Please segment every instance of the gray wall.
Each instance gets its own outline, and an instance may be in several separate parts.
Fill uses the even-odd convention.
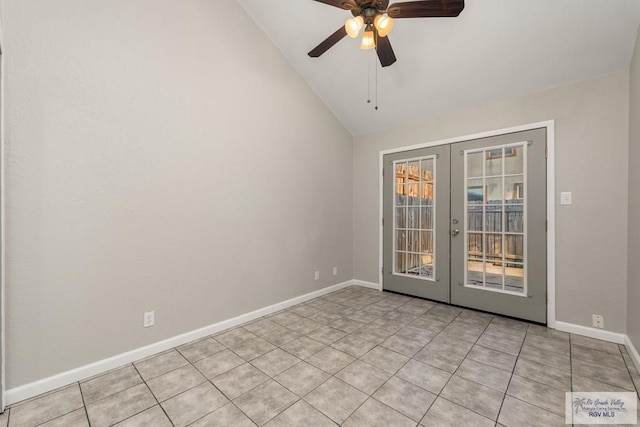
[[[630,71],[630,116],[629,139],[629,212],[628,265],[627,329],[627,334],[636,349],[640,349],[640,227],[640,32],[639,32]]]
[[[124,0],[98,1],[74,0],[2,0],[6,69],[7,238],[7,388],[12,388],[352,278],[352,138],[234,0]],[[142,329],[143,311],[156,311],[156,327]],[[338,266],[339,276],[331,277],[332,266]],[[314,270],[321,270],[320,281],[314,281]]]
[[[627,170],[629,106],[628,101],[629,73],[622,71],[614,74],[538,93],[458,111],[395,129],[355,138],[354,147],[354,278],[378,283],[378,155],[381,150],[455,137],[551,119],[556,119],[556,198],[559,205],[559,191],[572,191],[574,205],[556,207],[557,320],[591,327],[591,313],[604,314],[605,329],[622,333],[626,332],[627,246]]]

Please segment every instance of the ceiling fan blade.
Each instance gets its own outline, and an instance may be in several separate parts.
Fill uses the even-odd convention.
[[[388,15],[393,18],[413,18],[436,17],[456,17],[461,13],[464,8],[464,0],[423,0],[425,1],[404,2],[392,4],[388,9]]]
[[[388,37],[381,37],[377,36],[376,43],[376,51],[382,67],[386,67],[391,65],[396,62],[397,59],[394,52]]]
[[[329,49],[346,36],[347,34],[343,25],[341,27],[307,54],[311,57],[318,57],[325,53]]]
[[[357,4],[355,0],[315,0],[315,1],[330,5],[336,7],[346,10],[350,10],[356,8]]]

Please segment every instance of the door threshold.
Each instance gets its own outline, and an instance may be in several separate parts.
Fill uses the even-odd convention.
[[[382,292],[385,292],[405,296],[412,298],[428,301],[446,306],[459,308],[476,312],[490,315],[526,323],[539,326],[548,327],[547,323],[541,323],[502,314],[462,306],[444,302],[438,301],[431,299],[407,294],[400,292],[389,290],[383,289]]]

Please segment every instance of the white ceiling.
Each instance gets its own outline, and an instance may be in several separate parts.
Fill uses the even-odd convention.
[[[624,69],[629,66],[640,18],[640,0],[467,0],[465,9],[458,18],[397,19],[389,37],[398,59],[396,63],[383,69],[378,66],[378,112],[367,101],[368,74],[371,75],[372,100],[375,86],[375,71],[372,60],[375,52],[359,50],[359,39],[345,38],[319,58],[308,58],[307,53],[342,25],[351,16],[349,12],[312,0],[238,0],[289,61],[353,135],[365,134],[434,116],[453,110],[542,90]]]

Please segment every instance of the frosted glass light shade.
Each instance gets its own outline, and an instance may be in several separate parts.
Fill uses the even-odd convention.
[[[358,36],[359,32],[365,22],[361,16],[358,16],[347,20],[345,24],[345,29],[349,37],[354,38]]]
[[[378,31],[378,36],[385,37],[389,34],[393,27],[393,19],[386,15],[387,14],[377,15],[374,21],[375,26]]]
[[[361,49],[372,49],[376,47],[374,33],[372,29],[369,29],[364,32],[361,45]]]

